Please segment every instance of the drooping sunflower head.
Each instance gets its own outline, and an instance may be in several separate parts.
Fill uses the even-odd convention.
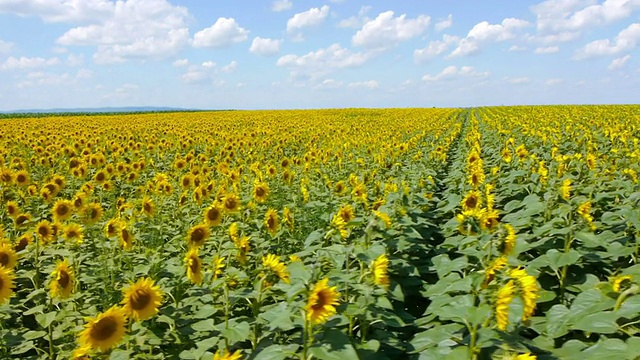
[[[389,287],[389,278],[387,273],[389,262],[388,258],[385,253],[376,258],[373,262],[371,266],[371,270],[373,275],[373,279],[375,284],[385,287]]]
[[[66,258],[64,261],[58,261],[55,270],[52,272],[51,277],[50,291],[52,297],[56,297],[65,298],[69,297],[74,287],[74,275],[72,270]]]
[[[64,227],[64,235],[65,239],[70,241],[74,241],[79,244],[83,242],[84,235],[83,233],[83,229],[80,225],[73,223],[71,223]]]
[[[85,218],[85,222],[91,224],[95,223],[100,220],[103,214],[103,210],[100,204],[95,202],[87,205],[84,210]]]
[[[16,241],[14,245],[14,250],[17,252],[24,250],[27,246],[33,243],[33,238],[30,232],[27,232],[22,235],[16,239]]]
[[[240,350],[236,350],[235,352],[231,353],[230,351],[226,351],[222,352],[219,349],[214,355],[213,360],[238,360],[242,359],[242,354]]]
[[[505,331],[508,325],[509,321],[509,306],[513,299],[515,288],[514,281],[510,280],[507,284],[503,285],[498,291],[496,295],[495,302],[495,313],[496,321],[498,329]]]
[[[191,248],[187,253],[184,259],[185,264],[187,268],[187,276],[193,283],[198,285],[202,282],[203,278],[203,271],[202,262],[198,254],[198,248]]]
[[[143,278],[123,289],[123,299],[122,301],[123,307],[127,315],[138,321],[145,320],[150,318],[156,315],[161,304],[162,304],[163,294],[162,290],[156,285],[152,279],[148,278]]]
[[[336,287],[330,287],[328,284],[328,278],[324,278],[316,283],[310,293],[308,299],[305,309],[307,319],[314,324],[321,324],[325,322],[338,311],[334,308],[339,304],[339,297],[340,295]]]
[[[14,269],[17,263],[18,257],[17,253],[14,249],[10,244],[3,241],[4,242],[0,242],[0,267],[3,267],[7,269]]]
[[[273,254],[269,254],[265,257],[262,257],[262,263],[264,267],[268,269],[274,274],[281,280],[286,283],[290,283],[290,279],[288,270],[285,264],[280,261],[279,257]]]
[[[133,247],[134,237],[132,233],[130,231],[125,225],[126,224],[122,224],[120,225],[119,234],[119,239],[121,244],[125,250],[131,250]]]
[[[127,319],[125,310],[119,306],[114,306],[105,312],[100,314],[93,319],[89,319],[84,329],[79,335],[79,342],[81,347],[89,347],[95,350],[106,351],[117,345],[124,337],[126,330],[126,325]]]
[[[0,304],[4,303],[14,294],[13,290],[14,286],[13,278],[14,280],[14,274],[12,269],[0,266]]]
[[[104,229],[106,237],[110,238],[118,236],[120,228],[120,223],[118,219],[110,219],[105,225]]]
[[[142,200],[141,207],[141,212],[147,216],[150,217],[155,213],[155,207],[153,199],[149,197],[145,196]]]
[[[21,213],[16,216],[14,220],[15,225],[19,228],[23,227],[28,224],[31,220],[31,215],[28,213]]]
[[[209,227],[205,224],[198,224],[189,229],[187,236],[187,241],[190,247],[199,247],[203,245],[210,235]]]
[[[276,210],[274,209],[269,209],[266,214],[265,218],[264,223],[269,233],[273,236],[278,232],[280,225],[280,221]]]
[[[614,277],[612,281],[612,285],[613,291],[618,292],[618,293],[629,287],[630,283],[631,285],[633,281],[633,279],[632,275],[619,275],[615,277]]]
[[[225,263],[226,257],[220,257],[219,255],[215,255],[213,259],[213,276],[214,280],[218,278],[222,274],[223,270],[226,265]]]
[[[240,201],[237,196],[237,195],[233,193],[229,193],[224,196],[223,200],[223,204],[225,211],[232,213],[238,211],[240,207]]]
[[[63,221],[68,219],[72,216],[73,212],[73,203],[70,201],[61,199],[61,200],[56,201],[52,209],[53,216],[54,220],[59,221]]]
[[[222,220],[222,210],[218,205],[214,203],[205,210],[204,215],[204,219],[207,224],[211,226],[217,226],[221,224]]]

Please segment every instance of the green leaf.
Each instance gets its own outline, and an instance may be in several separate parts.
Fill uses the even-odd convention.
[[[249,322],[244,322],[236,323],[232,320],[229,320],[229,329],[224,329],[224,324],[218,325],[221,327],[220,331],[223,337],[225,337],[229,342],[231,344],[249,339],[250,333],[251,331]]]
[[[208,332],[214,330],[214,320],[212,319],[206,319],[199,321],[191,325],[191,328],[196,331],[203,332]]]
[[[581,256],[581,254],[574,249],[570,249],[569,252],[563,253],[555,249],[552,249],[547,252],[545,256],[549,259],[549,264],[555,271],[566,265],[572,265],[577,263]]]
[[[40,325],[44,328],[46,328],[55,320],[56,314],[55,312],[51,312],[47,313],[39,314],[36,315],[36,319]]]
[[[440,325],[415,335],[410,344],[413,349],[410,353],[420,353],[428,348],[436,346],[443,341],[451,338],[454,334],[459,333],[465,329],[465,326],[461,324],[448,324],[444,325]]]
[[[357,359],[359,358],[357,353],[350,341],[350,340],[346,333],[336,329],[327,329],[324,334],[321,344],[313,346],[308,351],[315,357],[322,360],[334,360]]]
[[[259,352],[255,355],[254,360],[282,360],[290,358],[298,349],[300,345],[294,344],[288,345],[272,345],[265,348]]]
[[[47,332],[43,331],[27,331],[23,336],[25,340],[32,340],[37,339],[43,337],[47,335]]]
[[[574,235],[576,239],[581,242],[584,247],[590,248],[605,247],[606,243],[597,235],[591,232],[578,232]]]
[[[452,272],[462,270],[466,268],[468,264],[466,257],[460,257],[453,260],[454,261],[450,260],[448,255],[444,254],[432,258],[432,262],[437,273],[439,278],[442,278]]]
[[[565,305],[556,304],[549,309],[547,313],[546,334],[548,336],[551,338],[557,338],[564,335],[568,332],[567,326],[569,310]]]
[[[127,350],[116,349],[111,352],[109,359],[112,360],[126,360],[131,359],[131,352]]]
[[[575,323],[571,328],[589,332],[596,333],[611,334],[616,332],[618,328],[616,321],[618,317],[615,312],[608,311],[606,312],[602,312],[585,316]]]
[[[571,305],[570,312],[570,320],[574,322],[577,321],[583,317],[594,313],[610,309],[615,305],[615,300],[612,299],[606,296],[596,289],[591,289],[578,294]]]
[[[625,359],[627,352],[627,344],[619,339],[605,339],[605,340],[594,345],[590,347],[582,352],[582,359],[614,360]]]

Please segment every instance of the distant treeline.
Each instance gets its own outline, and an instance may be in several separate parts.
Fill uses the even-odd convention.
[[[158,110],[126,111],[106,111],[102,112],[98,111],[76,112],[27,112],[5,113],[0,113],[0,119],[21,118],[38,118],[49,117],[72,116],[98,116],[121,115],[142,114],[165,113],[187,113],[192,112],[229,111],[231,110],[194,110],[190,109],[186,110],[176,109],[170,110]]]

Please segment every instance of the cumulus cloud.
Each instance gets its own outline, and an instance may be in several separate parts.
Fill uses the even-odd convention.
[[[251,53],[263,56],[270,56],[279,54],[281,43],[282,45],[282,40],[277,39],[263,38],[259,37],[255,37],[253,40],[249,50]]]
[[[373,80],[368,80],[370,81],[353,82],[349,83],[348,86],[350,88],[361,88],[372,89],[376,89],[379,87],[379,83],[377,81]]]
[[[420,49],[414,50],[414,61],[417,63],[423,63],[427,62],[431,60],[437,56],[449,50],[450,47],[460,41],[460,37],[444,34],[442,40],[436,40],[429,43],[427,47]]]
[[[563,82],[563,80],[558,78],[549,78],[551,79],[547,79],[545,82],[546,85],[551,86],[559,84]]]
[[[372,8],[371,6],[362,6],[359,11],[357,16],[353,16],[342,20],[338,23],[338,27],[345,28],[359,28],[363,26],[363,25],[371,20],[367,15]]]
[[[327,17],[329,13],[329,6],[325,5],[320,8],[312,8],[304,12],[297,13],[287,21],[286,29],[290,34],[294,34],[298,33],[305,28],[317,26],[323,23]]]
[[[612,60],[607,69],[612,71],[624,68],[632,56],[628,54],[624,56],[619,58],[617,58]]]
[[[607,55],[614,55],[634,49],[640,42],[640,23],[635,23],[630,25],[619,33],[613,41],[606,39],[596,40],[587,44],[576,52],[575,57],[577,59],[582,59]]]
[[[545,42],[559,42],[570,41],[579,37],[583,30],[596,26],[601,26],[621,20],[630,17],[634,11],[640,9],[640,1],[631,0],[605,0],[600,4],[590,0],[548,0],[535,5],[530,8],[537,18],[536,24],[538,32],[541,36],[541,40]]]
[[[512,45],[508,50],[510,52],[518,52],[525,51],[528,49],[525,47],[516,45]]]
[[[0,64],[0,70],[22,70],[27,69],[40,68],[57,65],[61,62],[57,57],[47,59],[40,57],[22,57],[18,58],[14,57],[8,57],[4,62]]]
[[[31,16],[38,17],[47,22],[78,23],[87,22],[93,22],[97,20],[105,20],[113,16],[117,4],[108,0],[57,0],[53,1],[31,0],[0,0],[0,13],[9,13],[24,16]],[[129,0],[129,2],[143,2],[139,1]]]
[[[245,41],[248,39],[249,31],[239,26],[235,19],[221,17],[210,27],[197,32],[194,36],[192,45],[197,48],[222,48],[231,46],[233,44]]]
[[[187,59],[177,59],[179,60],[175,60],[172,64],[172,66],[177,67],[183,67],[188,65],[189,64],[189,60]]]
[[[279,12],[291,9],[293,3],[289,0],[275,0],[272,4],[271,10],[275,12]]]
[[[304,55],[298,55],[290,54],[280,57],[277,62],[277,66],[290,68],[292,77],[307,78],[318,78],[339,69],[357,67],[362,65],[371,58],[371,53],[353,52],[341,47],[339,44],[334,44],[329,47],[310,52]]]
[[[414,19],[407,19],[406,13],[394,18],[394,11],[387,11],[380,14],[374,19],[364,24],[360,30],[352,37],[352,45],[372,49],[378,49],[383,50],[394,46],[403,41],[411,39],[424,33],[428,27],[430,22],[430,17],[425,15],[420,15]]]
[[[450,80],[458,78],[466,77],[470,77],[481,78],[489,76],[489,72],[481,72],[477,71],[474,67],[468,66],[463,66],[459,68],[456,66],[452,65],[443,69],[439,74],[433,75],[427,74],[423,76],[422,80],[428,82],[434,82],[444,80]]]
[[[443,20],[438,21],[435,25],[435,30],[438,32],[440,32],[450,27],[453,23],[452,14],[449,14],[447,18]]]
[[[123,62],[130,59],[161,59],[174,55],[188,43],[189,32],[186,23],[189,16],[188,11],[185,7],[174,6],[163,0],[130,0],[116,2],[111,16],[94,24],[72,28],[56,40],[58,44],[66,46],[97,46],[97,51],[93,57],[96,63],[114,63]]]
[[[333,79],[326,79],[313,86],[314,89],[326,90],[333,89],[341,88],[343,86],[343,82]]]
[[[465,38],[461,39],[457,47],[450,55],[451,57],[472,55],[480,52],[482,47],[490,43],[499,42],[515,38],[517,31],[530,25],[529,22],[520,19],[512,18],[506,18],[499,24],[491,24],[486,21],[481,22],[477,24],[470,30]]]
[[[537,54],[551,54],[559,52],[559,50],[560,50],[558,46],[551,46],[547,47],[539,47],[534,50],[534,53]]]
[[[238,64],[237,61],[233,60],[228,64],[222,67],[221,70],[223,72],[227,73],[232,72],[236,70]]]

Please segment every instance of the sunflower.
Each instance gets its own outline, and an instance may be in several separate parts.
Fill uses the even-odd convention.
[[[16,265],[18,257],[15,250],[11,246],[9,243],[4,242],[0,242],[0,266],[9,269],[13,269]]]
[[[279,231],[280,221],[276,210],[272,209],[269,209],[266,214],[265,217],[264,223],[267,229],[272,236],[276,236],[274,235]]]
[[[485,279],[482,286],[484,288],[494,279],[495,273],[505,267],[508,263],[507,256],[500,256],[493,261],[487,268],[485,271]]]
[[[389,278],[387,273],[389,262],[388,258],[387,258],[386,254],[382,254],[376,258],[373,262],[371,266],[371,271],[373,275],[375,284],[385,287],[389,287]]]
[[[87,205],[84,210],[85,218],[86,223],[92,224],[95,223],[100,220],[103,214],[103,210],[100,204],[95,202]]]
[[[314,324],[321,324],[325,322],[337,312],[335,306],[339,304],[339,298],[340,294],[336,289],[336,287],[328,287],[328,278],[324,278],[315,284],[309,295],[307,304],[305,308],[307,320]]]
[[[122,301],[123,307],[128,316],[139,321],[148,319],[156,315],[158,311],[158,307],[161,305],[163,297],[163,293],[157,285],[155,285],[153,280],[149,278],[143,278],[123,289],[123,299]]]
[[[536,306],[536,301],[538,297],[538,287],[535,277],[527,274],[525,270],[520,268],[510,270],[510,277],[515,280],[518,286],[520,294],[524,304],[524,309],[522,317],[522,320],[525,321],[533,316]]]
[[[481,167],[478,167],[473,169],[468,178],[468,183],[475,188],[477,188],[482,184],[484,183],[485,179],[485,175]]]
[[[119,220],[115,219],[110,219],[105,225],[104,229],[106,237],[109,238],[115,237],[119,234],[120,224]]]
[[[94,176],[94,181],[98,184],[102,184],[106,181],[108,180],[108,176],[105,170],[99,170]]]
[[[2,167],[1,169],[0,167],[0,182],[1,182],[6,185],[13,183],[14,179],[14,174],[10,169]]]
[[[203,273],[202,262],[198,254],[198,248],[191,248],[187,253],[184,259],[184,261],[187,267],[187,276],[193,283],[198,285],[202,282],[203,278]]]
[[[72,200],[73,205],[76,210],[77,211],[81,210],[84,207],[86,200],[87,195],[83,192],[78,192],[74,197]]]
[[[194,226],[188,230],[187,239],[190,248],[198,247],[202,246],[207,239],[210,235],[209,227],[205,224],[199,224]]]
[[[214,203],[205,210],[204,215],[204,219],[206,223],[210,226],[217,226],[221,224],[222,220],[222,210],[218,205]]]
[[[497,324],[498,329],[502,330],[506,330],[509,320],[509,306],[513,299],[514,291],[514,284],[513,280],[511,280],[499,289],[496,295],[495,306],[495,313]]]
[[[461,205],[463,209],[463,211],[472,211],[477,209],[481,207],[482,201],[480,192],[476,191],[471,191],[466,194],[461,203]]]
[[[279,279],[286,283],[290,283],[290,278],[289,273],[284,263],[280,261],[279,257],[269,253],[266,257],[262,257],[262,262],[263,266],[267,268],[277,275]]]
[[[31,233],[26,233],[18,237],[14,246],[14,250],[17,252],[21,251],[27,247],[29,245],[33,243],[33,239]]]
[[[268,196],[270,191],[268,185],[264,182],[257,182],[254,186],[253,194],[254,198],[258,203],[262,203],[266,200]]]
[[[233,242],[235,243],[238,241],[239,237],[239,231],[237,222],[234,222],[230,224],[228,231],[230,237]]]
[[[14,222],[17,228],[18,227],[19,228],[23,226],[28,224],[31,220],[31,215],[28,213],[22,213],[15,217]]]
[[[224,269],[225,265],[225,261],[226,257],[220,257],[219,255],[215,255],[213,259],[213,278],[214,280],[218,278],[218,276],[222,275],[222,270]]]
[[[72,270],[66,258],[64,261],[58,261],[55,269],[51,274],[51,281],[50,288],[51,296],[54,297],[66,298],[70,296],[74,286],[74,275]]]
[[[283,223],[287,225],[288,225],[290,230],[293,231],[294,227],[294,221],[293,212],[287,207],[286,206],[283,210]]]
[[[384,224],[387,228],[392,226],[393,223],[389,215],[385,212],[374,210],[373,212],[376,218],[381,219]]]
[[[231,351],[223,352],[221,353],[219,349],[214,355],[213,360],[239,360],[242,358],[242,354],[240,350],[237,350],[233,353],[229,352]]]
[[[619,275],[612,279],[612,287],[614,292],[621,292],[621,290],[628,287],[633,281],[633,277],[630,275]]]
[[[53,230],[51,226],[51,223],[47,220],[41,220],[36,226],[36,235],[40,237],[44,242],[48,242],[52,240],[53,240],[54,236]]]
[[[121,223],[120,225],[119,234],[119,239],[121,244],[125,250],[131,250],[133,246],[134,239],[133,235],[126,227],[126,225]]]
[[[6,204],[6,208],[7,214],[11,217],[15,219],[20,213],[20,209],[18,203],[15,201],[8,201]]]
[[[20,186],[25,186],[29,185],[30,181],[29,174],[26,170],[21,170],[15,173],[15,182]]]
[[[235,242],[234,243],[238,251],[237,257],[239,262],[244,265],[247,261],[247,254],[250,250],[250,241],[249,243],[250,238],[247,236],[242,236]]]
[[[149,197],[145,196],[142,200],[142,207],[141,212],[147,216],[152,217],[155,212],[155,207],[153,199]]]
[[[504,227],[506,229],[507,233],[504,240],[503,239],[502,247],[502,251],[501,251],[503,255],[509,255],[512,253],[515,246],[517,237],[514,228],[509,224],[505,224]]]
[[[240,207],[240,201],[236,195],[232,193],[230,193],[225,195],[223,199],[223,203],[225,211],[232,213],[238,211]]]
[[[119,306],[114,306],[105,312],[100,314],[96,317],[88,320],[84,330],[79,335],[79,339],[80,347],[89,347],[93,349],[97,349],[102,351],[106,351],[117,345],[123,338],[125,334],[127,318],[125,310]]]
[[[561,197],[565,200],[567,201],[570,199],[571,191],[572,187],[571,189],[572,180],[570,179],[565,179],[562,183],[560,190]]]
[[[79,244],[83,242],[84,235],[83,234],[83,229],[80,225],[73,223],[70,224],[64,227],[64,236],[66,240],[74,240]]]
[[[355,218],[354,210],[350,204],[346,204],[339,209],[338,214],[344,221],[345,223],[349,223],[351,221]]]
[[[52,209],[53,216],[54,220],[59,221],[63,221],[69,219],[73,213],[73,208],[74,206],[72,202],[67,200],[59,200],[55,202],[55,203]]]
[[[0,266],[0,304],[5,303],[14,293],[13,291],[14,285],[13,281],[14,277],[13,270],[11,269]]]

